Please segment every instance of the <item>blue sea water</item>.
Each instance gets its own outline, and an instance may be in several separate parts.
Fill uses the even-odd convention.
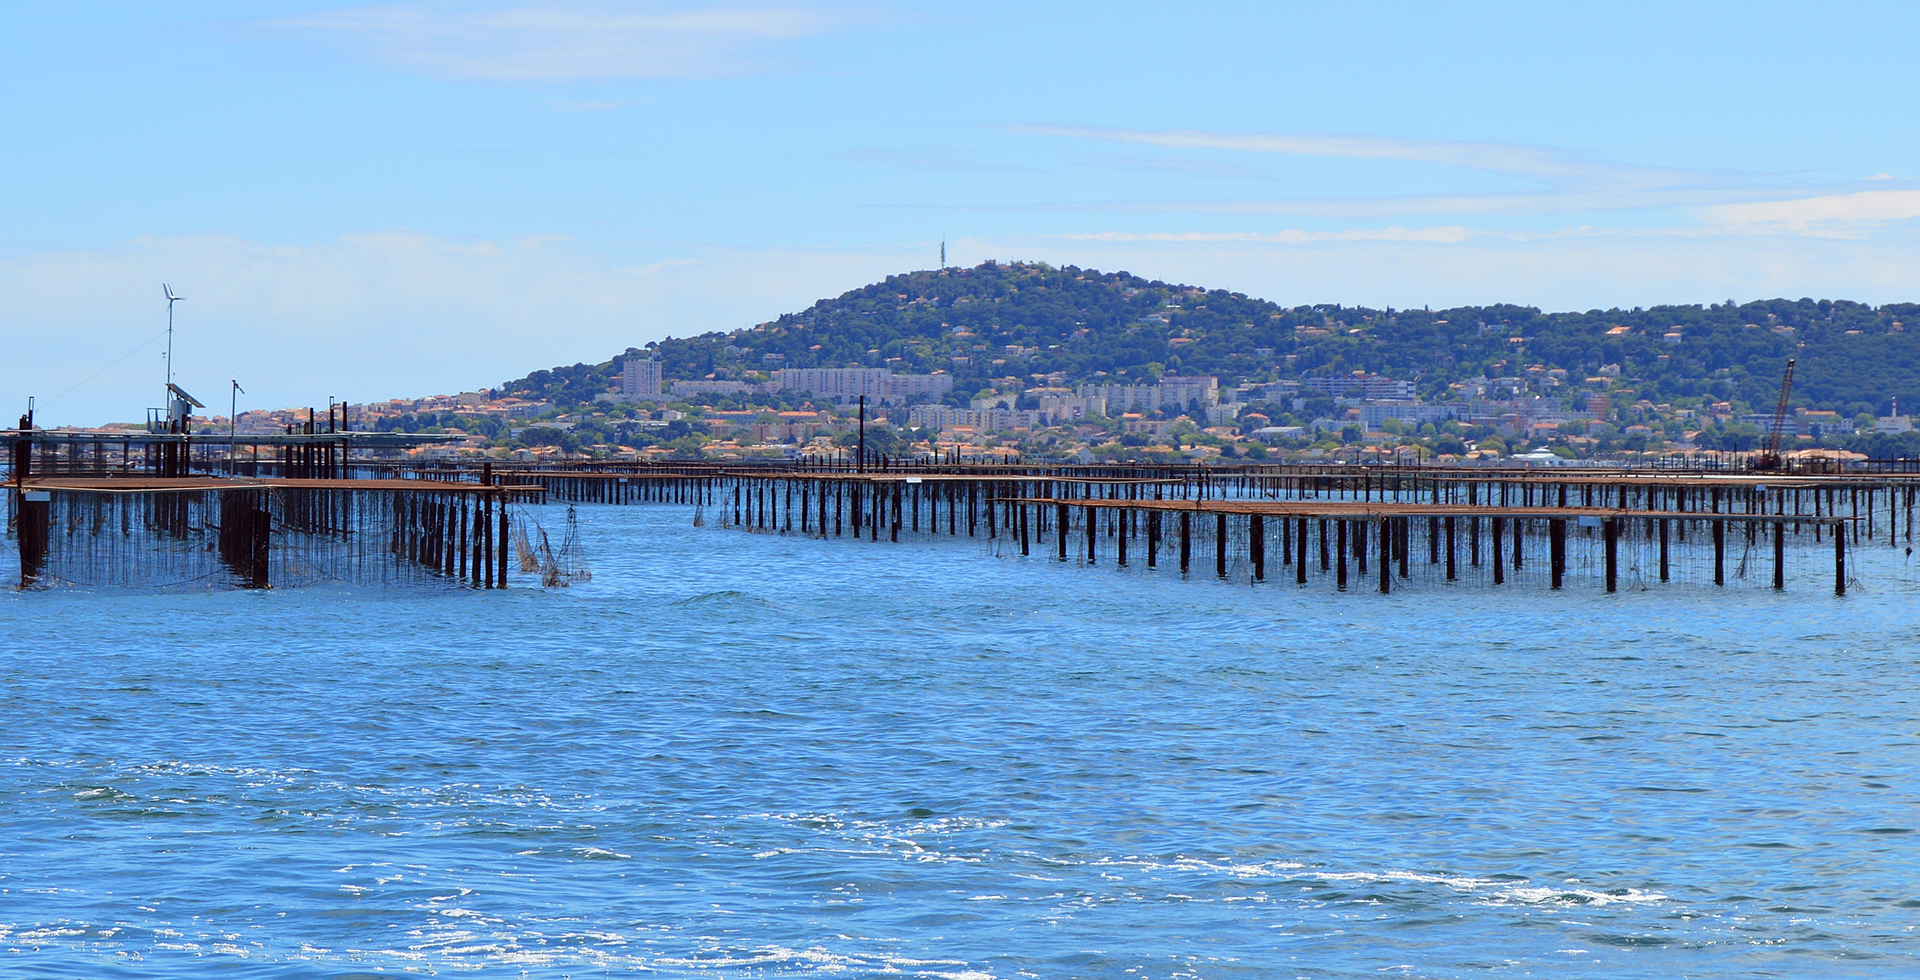
[[[1814,583],[1784,593],[1687,585],[1640,592],[1432,586],[1381,595],[1200,581],[1001,557],[968,543],[852,544],[693,527],[684,507],[581,508],[594,579],[571,589],[321,588],[160,595],[63,590],[0,597],[0,974],[22,977],[698,976],[1107,977],[1892,977],[1920,975],[1920,784],[1914,590],[1893,550],[1859,552],[1859,586],[1843,600]]]

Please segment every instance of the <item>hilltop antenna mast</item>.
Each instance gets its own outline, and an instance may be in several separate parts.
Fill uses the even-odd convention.
[[[944,235],[940,245],[940,267],[943,271],[947,266],[947,247]]]

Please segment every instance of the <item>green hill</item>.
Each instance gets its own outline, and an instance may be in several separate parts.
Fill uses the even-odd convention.
[[[1147,379],[1165,372],[1216,374],[1224,387],[1241,381],[1295,378],[1363,370],[1417,381],[1423,396],[1436,397],[1454,380],[1517,373],[1534,364],[1565,369],[1575,381],[1615,364],[1640,398],[1679,405],[1700,399],[1727,400],[1770,411],[1785,359],[1799,358],[1793,404],[1854,414],[1886,414],[1892,397],[1920,408],[1920,321],[1920,304],[1884,305],[1808,299],[1555,313],[1507,305],[1427,311],[1344,307],[1334,304],[1286,307],[1240,294],[1067,266],[987,263],[977,267],[900,274],[748,329],[665,340],[647,346],[670,378],[750,378],[781,367],[886,366],[905,372],[951,371],[960,397],[1010,377],[1023,384]],[[617,357],[601,364],[552,368],[503,385],[506,392],[571,406],[606,390],[618,370]]]

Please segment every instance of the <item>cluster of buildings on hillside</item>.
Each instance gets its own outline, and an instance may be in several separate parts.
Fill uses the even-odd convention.
[[[1657,427],[1673,419],[1725,420],[1770,427],[1771,416],[1747,414],[1735,418],[1728,402],[1710,403],[1696,410],[1638,400],[1615,406],[1619,367],[1607,365],[1594,377],[1572,381],[1566,371],[1538,365],[1492,377],[1475,377],[1451,385],[1437,402],[1421,398],[1414,382],[1363,371],[1221,388],[1215,376],[1166,374],[1150,384],[1099,383],[1009,388],[977,394],[966,407],[939,404],[954,388],[951,374],[901,375],[885,368],[790,368],[773,371],[769,382],[665,379],[660,362],[639,357],[624,362],[618,392],[604,397],[634,401],[703,394],[782,393],[808,396],[833,405],[849,405],[863,397],[872,405],[910,404],[909,425],[959,433],[1012,433],[1097,419],[1118,419],[1148,435],[1181,416],[1202,427],[1231,426],[1247,415],[1299,414],[1311,405],[1332,403],[1332,410],[1299,425],[1262,427],[1260,436],[1270,441],[1313,438],[1358,427],[1370,441],[1386,441],[1398,431],[1451,421],[1492,428],[1504,436],[1523,439],[1582,438],[1607,425],[1620,425],[1624,434],[1655,434]],[[1855,421],[1834,413],[1801,409],[1792,416],[1793,435],[1818,437],[1853,433]],[[1880,424],[1881,431],[1900,431],[1898,413]]]
[[[616,388],[597,397],[603,403],[657,403],[651,414],[607,410],[624,425],[666,427],[683,414],[658,404],[702,395],[785,394],[807,411],[692,409],[710,452],[832,451],[832,440],[854,425],[852,406],[865,400],[870,425],[887,425],[887,417],[935,432],[938,445],[973,448],[1035,444],[1051,446],[1185,444],[1197,437],[1216,447],[1251,439],[1271,445],[1313,443],[1330,435],[1343,444],[1365,443],[1383,452],[1430,425],[1493,429],[1508,440],[1579,447],[1598,438],[1644,435],[1650,445],[1689,446],[1698,430],[1715,422],[1748,424],[1764,432],[1772,423],[1771,415],[1742,412],[1722,400],[1684,407],[1641,400],[1611,364],[1585,379],[1539,365],[1457,382],[1422,396],[1413,381],[1364,372],[1222,386],[1214,376],[1169,374],[1144,384],[1102,380],[1070,386],[1065,375],[1034,376],[1032,386],[1007,377],[961,404],[952,404],[955,379],[948,373],[904,374],[885,368],[784,368],[758,381],[666,378],[660,361],[636,357],[622,362]],[[465,427],[511,438],[540,427],[566,429],[608,415],[595,409],[553,419],[553,403],[472,392],[342,406],[340,424],[355,429],[379,428],[382,421],[412,414],[493,419],[493,424]],[[240,432],[256,433],[327,424],[327,410],[246,411],[237,419]],[[1790,417],[1786,435],[1814,438],[1852,434],[1860,423],[1834,412],[1798,409]],[[1873,423],[1878,432],[1912,431],[1911,421],[1896,412]],[[490,441],[475,434],[460,450],[484,450]],[[595,446],[596,450],[632,454],[632,449]],[[539,445],[520,452],[553,452]]]
[[[427,414],[498,418],[510,420],[531,418],[553,409],[551,402],[496,396],[492,391],[475,391],[451,395],[437,395],[416,399],[398,399],[336,406],[338,425],[357,430],[373,429],[380,420],[408,415]],[[311,413],[318,426],[325,430],[328,408],[253,410],[237,413],[237,430],[244,433],[280,432],[291,426],[297,429],[307,424]],[[214,422],[224,424],[224,417]]]
[[[919,398],[938,401],[953,390],[953,376],[943,373],[923,375],[896,373],[886,368],[790,368],[774,370],[771,382],[760,383],[735,380],[665,380],[660,361],[637,357],[623,362],[617,398],[633,401],[656,400],[663,397],[686,397],[700,394],[787,393],[805,395],[843,405],[852,404],[863,398],[874,404],[900,404]]]

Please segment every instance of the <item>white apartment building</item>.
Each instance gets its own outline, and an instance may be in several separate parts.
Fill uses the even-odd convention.
[[[953,377],[948,374],[915,375],[894,373],[885,368],[788,368],[775,373],[784,391],[830,399],[839,404],[851,403],[863,396],[873,403],[894,403],[907,401],[917,394],[930,401],[937,401],[953,389]]]
[[[1075,421],[1089,417],[1107,414],[1107,403],[1104,398],[1096,395],[1081,396],[1073,394],[1064,389],[1039,394],[1040,415],[1052,423]]]
[[[676,396],[690,396],[700,394],[712,394],[719,395],[749,393],[771,393],[779,390],[778,384],[763,385],[735,380],[675,380],[670,383],[670,392]]]
[[[981,432],[1004,431],[1022,427],[1031,428],[1038,424],[1040,413],[1035,411],[1000,409],[977,410],[934,405],[918,405],[909,410],[909,424],[918,427],[929,427],[944,430],[959,427],[969,427]]]
[[[1218,380],[1211,376],[1185,376],[1165,375],[1156,385],[1081,385],[1075,393],[1084,398],[1101,398],[1109,415],[1132,411],[1185,411],[1196,407],[1203,410],[1219,403]]]
[[[1392,379],[1377,375],[1337,375],[1302,379],[1300,385],[1302,393],[1321,394],[1336,398],[1356,398],[1368,400],[1408,400],[1416,397],[1414,382]]]
[[[662,362],[649,358],[631,358],[623,363],[620,386],[621,393],[627,400],[646,400],[657,399],[663,392]]]
[[[1371,430],[1378,429],[1389,418],[1416,425],[1432,422],[1436,424],[1449,419],[1465,418],[1468,406],[1461,404],[1428,405],[1406,400],[1393,402],[1362,405],[1359,409],[1361,422],[1365,428]]]
[[[938,401],[952,391],[954,380],[952,374],[937,373],[928,375],[905,374],[891,374],[887,381],[887,401],[904,402],[916,396],[923,396],[928,401]]]
[[[1219,403],[1218,378],[1211,376],[1184,376],[1166,375],[1160,379],[1160,408],[1170,410],[1196,407],[1204,409]]]
[[[884,368],[787,368],[775,373],[784,391],[830,399],[837,403],[853,402],[864,396],[871,402],[881,402],[886,391],[887,380],[893,373]]]

